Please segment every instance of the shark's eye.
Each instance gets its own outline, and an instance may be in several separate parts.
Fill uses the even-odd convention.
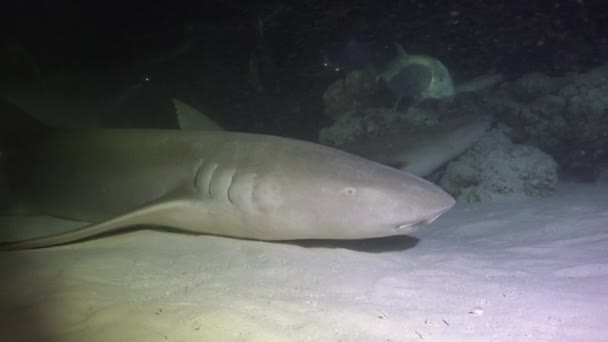
[[[343,190],[343,193],[348,196],[354,196],[356,193],[357,192],[355,188],[351,187],[348,187]]]

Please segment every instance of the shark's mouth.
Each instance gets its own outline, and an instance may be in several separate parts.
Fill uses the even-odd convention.
[[[412,226],[417,224],[417,222],[413,222],[415,223],[410,223],[400,224],[394,227],[396,228],[393,228],[397,231],[404,230],[408,228],[412,227]]]
[[[440,216],[445,212],[443,211],[428,219],[425,219],[417,221],[399,224],[394,227],[394,230],[402,234],[405,234],[410,233],[416,230],[421,227],[432,223],[433,222]]]
[[[416,230],[421,226],[424,224],[420,224],[424,221],[414,221],[416,222],[411,222],[399,224],[394,227],[394,230],[400,234],[407,234],[412,232]]]

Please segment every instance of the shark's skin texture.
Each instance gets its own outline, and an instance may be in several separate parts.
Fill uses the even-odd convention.
[[[490,119],[469,117],[446,121],[431,127],[414,129],[410,131],[384,134],[367,138],[337,147],[340,149],[383,164],[388,165],[420,177],[426,177],[446,163],[452,160],[465,151],[480,138],[490,125]]]
[[[53,236],[3,243],[0,248],[5,250],[47,247],[72,242],[128,227],[141,225],[166,227],[185,232],[264,240],[329,239],[356,239],[408,234],[431,222],[454,205],[454,198],[432,183],[395,169],[343,152],[317,144],[273,136],[215,131],[203,132],[178,130],[124,129],[57,130],[53,129],[22,146],[18,153],[8,155],[2,162],[9,173],[17,212],[33,215],[46,215],[92,223],[78,230]]]

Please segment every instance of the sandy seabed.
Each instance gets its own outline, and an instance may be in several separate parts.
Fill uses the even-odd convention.
[[[363,241],[275,243],[142,230],[49,249],[0,253],[1,293],[0,341],[385,341],[608,341],[608,184],[562,184],[554,197],[542,199],[507,200],[475,205],[461,203],[430,226],[420,230],[414,237],[396,237]],[[21,231],[64,223],[37,216]]]

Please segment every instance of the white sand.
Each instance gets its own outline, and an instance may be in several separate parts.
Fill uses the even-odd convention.
[[[555,197],[539,200],[512,201],[477,205],[459,205],[432,225],[418,232],[415,238],[394,238],[356,242],[284,244],[240,240],[208,236],[192,236],[150,231],[139,231],[51,249],[0,253],[2,296],[0,341],[415,341],[608,341],[608,185],[563,185]]]

